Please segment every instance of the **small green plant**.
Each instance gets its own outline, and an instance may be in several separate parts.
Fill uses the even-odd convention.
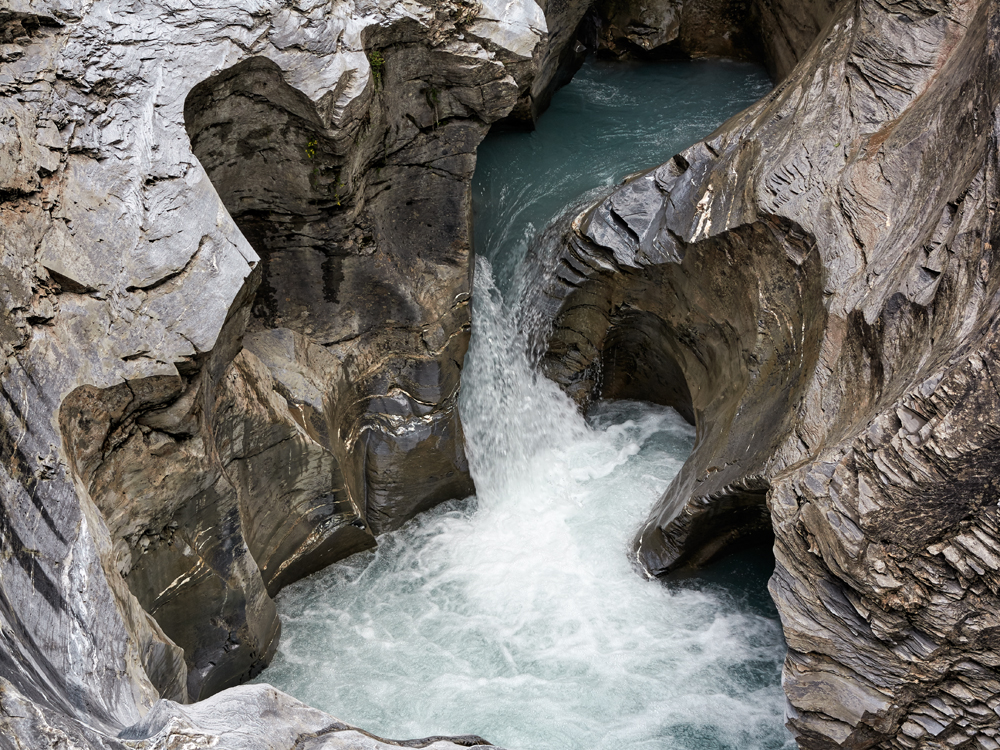
[[[439,91],[435,88],[431,87],[425,90],[425,96],[429,106],[433,109],[434,115],[434,128],[438,126],[440,118],[438,109],[439,99]]]
[[[385,59],[382,53],[376,49],[368,53],[368,58],[372,72],[374,84],[376,90],[381,89],[382,85],[382,76],[385,63]]]
[[[472,0],[460,0],[455,10],[455,21],[456,26],[464,26],[470,24],[475,20],[482,10],[481,4]]]
[[[314,159],[317,153],[318,143],[317,138],[311,138],[307,143],[305,150],[305,154],[309,160]]]

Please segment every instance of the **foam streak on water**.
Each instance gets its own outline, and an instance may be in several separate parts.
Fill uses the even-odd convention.
[[[475,276],[473,341],[464,375],[461,408],[477,497],[450,503],[381,538],[378,551],[357,555],[285,590],[278,599],[285,630],[275,663],[260,677],[347,722],[389,737],[476,733],[513,750],[683,749],[690,750],[781,748],[788,740],[782,725],[783,698],[778,681],[784,647],[774,614],[745,596],[737,587],[696,582],[670,587],[641,579],[629,564],[629,539],[690,452],[694,431],[670,409],[632,402],[602,403],[585,420],[566,396],[531,367],[517,311],[497,288],[488,256],[505,269],[503,286],[510,286],[531,223],[547,221],[549,208],[536,202],[510,210],[509,200],[524,203],[538,187],[514,182],[508,196],[477,216],[480,230],[492,220],[503,224],[481,248]],[[600,184],[599,175],[563,203]]]

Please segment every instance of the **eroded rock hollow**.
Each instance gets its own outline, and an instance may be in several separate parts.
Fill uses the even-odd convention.
[[[773,528],[776,569],[769,587],[780,612],[789,650],[784,669],[789,724],[802,748],[994,747],[1000,719],[997,640],[1000,551],[995,470],[997,390],[993,374],[998,306],[997,238],[1000,11],[995,3],[879,3],[843,3],[804,57],[771,95],[665,165],[633,178],[575,219],[558,254],[560,270],[544,298],[555,319],[545,360],[546,370],[582,402],[597,397],[638,396],[676,405],[698,424],[697,448],[634,541],[637,564],[658,577],[704,561],[762,526]]]
[[[403,5],[220,3],[179,8],[158,3],[30,3],[0,10],[2,119],[3,371],[3,543],[1,615],[4,624],[2,738],[31,746],[118,746],[115,735],[158,748],[176,732],[241,746],[208,707],[187,711],[157,698],[182,703],[203,699],[256,675],[271,659],[280,628],[272,597],[282,586],[362,548],[428,506],[472,493],[455,402],[469,327],[470,184],[476,147],[491,123],[508,114],[530,82],[546,23],[539,6]],[[278,746],[335,724],[272,690],[245,688],[225,697],[232,723],[255,714]],[[315,744],[380,744],[339,728]]]
[[[155,748],[187,741],[225,747],[391,747],[264,686],[236,687],[266,666],[281,630],[272,598],[281,587],[357,550],[441,500],[471,493],[456,402],[469,330],[470,186],[477,145],[493,123],[528,127],[589,48],[620,57],[721,55],[762,58],[781,82],[774,94],[671,162],[632,180],[575,221],[561,255],[562,281],[544,292],[555,326],[545,367],[579,399],[632,396],[672,404],[698,424],[699,446],[637,541],[637,561],[653,575],[705,561],[740,537],[773,530],[778,567],[772,585],[790,647],[785,673],[790,723],[803,747],[954,747],[972,737],[987,749],[996,726],[996,521],[992,471],[997,393],[990,378],[996,311],[998,13],[995,3],[755,0],[482,2],[125,3],[114,0],[11,0],[0,9],[0,395],[0,747]],[[446,748],[484,743],[472,737],[422,740],[408,746]]]

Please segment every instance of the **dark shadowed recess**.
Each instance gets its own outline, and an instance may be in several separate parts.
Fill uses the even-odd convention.
[[[545,11],[550,40],[541,58],[540,69],[527,94],[502,125],[510,127],[528,127],[548,106],[554,92],[571,79],[589,53],[613,59],[653,60],[719,57],[762,62],[777,83],[784,79],[832,16],[838,0],[665,0],[656,3],[643,0],[595,0],[591,2],[568,0],[548,0],[540,3]]]
[[[674,500],[663,515],[674,515],[694,496],[706,500],[685,508],[670,526],[670,538],[657,539],[656,549],[665,551],[646,571],[654,575],[685,575],[733,551],[755,550],[769,557],[773,531],[767,504],[768,481],[740,475],[742,464],[773,451],[786,438],[792,414],[819,354],[818,344],[826,317],[822,302],[822,274],[813,239],[799,227],[770,217],[699,242],[685,243],[677,239],[666,262],[605,270],[593,260],[604,252],[598,242],[606,225],[618,226],[613,208],[606,203],[590,209],[562,252],[563,265],[547,296],[557,311],[543,366],[582,405],[600,398],[638,398],[674,407],[697,427],[695,450],[665,494]],[[662,535],[661,524],[650,523],[639,536]],[[676,159],[674,171],[682,171],[683,159]],[[784,310],[784,317],[775,316],[771,310]]]

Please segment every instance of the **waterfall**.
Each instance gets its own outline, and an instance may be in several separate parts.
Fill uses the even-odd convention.
[[[475,733],[512,750],[782,748],[790,744],[782,723],[784,699],[779,682],[784,646],[776,617],[762,589],[767,574],[742,561],[704,577],[669,585],[639,577],[626,556],[631,535],[690,453],[695,431],[670,409],[640,402],[600,402],[585,418],[567,396],[534,368],[527,344],[536,323],[525,318],[520,290],[539,281],[523,276],[523,260],[536,229],[583,192],[610,181],[586,166],[603,155],[577,151],[573,159],[550,155],[544,165],[531,156],[531,148],[546,151],[544,127],[535,133],[497,135],[495,153],[486,142],[479,153],[488,166],[527,173],[522,182],[491,179],[479,187],[472,343],[466,360],[460,406],[476,497],[449,502],[379,540],[379,549],[357,555],[286,589],[278,598],[285,631],[274,665],[260,677],[347,722],[384,736],[409,737]],[[588,112],[610,102],[621,121],[609,129],[620,137],[634,137],[620,102],[627,94],[643,104],[650,98],[638,93],[649,80],[630,81],[614,67],[603,79],[601,66],[591,64],[554,100],[549,122],[569,116],[559,108],[576,96]],[[667,80],[683,90],[691,73],[714,76],[729,111],[758,97],[767,81],[757,68],[729,63],[670,65]],[[571,197],[552,196],[544,181],[563,189],[567,169],[588,177]],[[526,156],[510,157],[518,139],[534,142]],[[571,138],[565,129],[551,136],[563,142]],[[731,94],[741,84],[743,100]]]

